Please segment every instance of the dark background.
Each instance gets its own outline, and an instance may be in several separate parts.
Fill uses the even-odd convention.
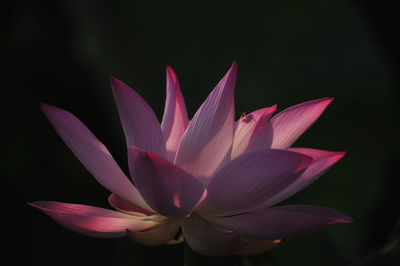
[[[399,122],[397,108],[399,97],[399,72],[398,9],[387,1],[352,1],[340,0],[232,2],[212,1],[69,1],[4,1],[1,7],[2,95],[2,145],[3,231],[2,261],[14,266],[23,261],[31,265],[183,265],[183,245],[151,248],[138,245],[128,239],[98,239],[82,236],[65,229],[25,203],[38,200],[52,200],[108,207],[106,200],[109,193],[95,181],[63,143],[41,112],[39,103],[44,102],[69,110],[80,118],[110,150],[123,169],[127,170],[125,141],[108,79],[113,74],[132,87],[144,97],[161,119],[165,95],[165,65],[171,65],[178,75],[191,117],[234,60],[239,62],[239,74],[236,89],[236,114],[276,104],[279,111],[291,105],[321,97],[335,96],[335,100],[320,119],[295,145],[323,149],[349,152],[341,161],[318,181],[287,201],[326,206],[343,211],[355,220],[354,224],[337,226],[314,234],[285,241],[271,252],[247,258],[236,257],[207,259],[192,254],[199,265],[399,265],[399,230],[394,230],[399,214]]]

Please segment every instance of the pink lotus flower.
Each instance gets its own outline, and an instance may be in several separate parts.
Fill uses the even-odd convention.
[[[165,110],[161,126],[152,110],[141,96],[117,79],[112,78],[111,82],[127,142],[131,182],[120,168],[104,145],[73,114],[55,107],[43,104],[42,109],[62,139],[88,170],[103,186],[112,192],[108,202],[117,210],[110,210],[91,206],[45,201],[35,202],[31,204],[54,219],[62,225],[82,234],[97,237],[117,237],[128,235],[136,242],[146,245],[160,245],[168,243],[179,243],[184,239],[191,248],[204,255],[220,255],[235,254],[248,255],[263,252],[275,246],[283,239],[309,233],[335,224],[352,222],[351,218],[338,211],[322,207],[306,205],[273,206],[307,186],[318,178],[343,156],[344,152],[333,152],[304,148],[289,148],[299,136],[312,125],[333,99],[327,98],[310,101],[291,107],[272,117],[276,106],[259,109],[234,121],[234,88],[238,66],[234,63],[227,73],[217,85],[190,121],[188,117],[176,75],[171,68],[167,67],[167,96]],[[178,239],[181,227],[183,235]]]

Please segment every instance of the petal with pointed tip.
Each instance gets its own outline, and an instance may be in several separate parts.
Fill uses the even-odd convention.
[[[138,191],[129,180],[115,161],[107,149],[93,134],[79,119],[72,114],[64,110],[42,103],[41,107],[46,116],[57,132],[66,144],[92,175],[106,188],[113,192],[147,210],[152,209],[146,204]]]
[[[182,138],[175,160],[175,164],[188,171],[206,183],[217,168],[221,166],[229,157],[233,139],[234,115],[234,89],[237,72],[237,64],[233,62],[233,65],[211,93],[196,113],[187,128]]]
[[[131,239],[140,244],[148,246],[158,246],[166,244],[174,238],[178,232],[180,227],[179,223],[175,223],[165,224],[161,224],[158,226],[147,230],[141,231],[135,231],[127,230],[127,234]]]
[[[190,247],[192,249],[198,253],[207,256],[220,256],[229,255],[237,252],[247,245],[239,239],[238,235],[231,231],[228,231],[214,226],[210,223],[204,220],[199,216],[193,213],[190,217],[181,221],[182,230],[185,241]]]
[[[144,150],[158,154],[159,156],[166,157],[166,149],[164,139],[159,122],[151,108],[141,96],[132,89],[122,82],[115,78],[111,78],[111,83],[123,128],[125,133],[126,141],[128,146],[136,146]]]
[[[189,122],[185,103],[182,95],[177,77],[175,73],[171,67],[167,66],[167,81],[166,98],[165,109],[161,126],[162,132],[163,132],[166,144],[166,147],[170,161],[174,160],[176,153],[182,137],[186,129]]]
[[[276,239],[293,237],[313,232],[335,224],[348,223],[352,223],[352,219],[339,211],[323,207],[308,205],[286,205],[261,210],[253,212],[229,217],[219,218],[206,218],[213,222],[230,230],[235,230],[238,234],[252,238],[265,239]]]
[[[273,138],[271,147],[274,148],[284,149],[288,148],[317,120],[321,115],[328,105],[332,102],[333,98],[323,98],[321,99],[313,100],[290,107],[279,113],[271,119],[273,134]]]
[[[280,202],[286,199],[309,185],[318,179],[322,175],[327,171],[338,161],[345,155],[345,152],[333,152],[321,150],[304,148],[290,148],[289,151],[291,151],[303,154],[312,157],[313,161],[307,169],[301,176],[288,186],[282,191],[265,202],[260,207],[268,207]]]
[[[259,150],[247,153],[230,162],[215,175],[207,187],[207,197],[199,206],[197,210],[201,213],[220,216],[231,215],[246,211],[247,212],[255,209],[262,203],[284,189],[302,174],[312,161],[312,157],[298,153],[282,150],[277,150],[269,149],[267,150]]]
[[[265,148],[269,148],[271,144],[272,140],[272,130],[267,128],[272,126],[269,122],[269,119],[272,115],[276,109],[276,105],[261,109],[253,112],[247,115],[240,118],[235,124],[235,131],[232,149],[231,159],[235,158],[246,152],[257,149]]]
[[[118,237],[126,235],[126,230],[128,229],[132,231],[143,230],[156,226],[157,222],[138,220],[133,216],[110,210],[86,205],[64,203],[48,201],[40,201],[29,204],[32,206],[42,211],[62,225],[76,232],[90,236],[107,238],[112,237]]]
[[[129,167],[135,183],[138,189],[145,200],[153,209],[162,215],[174,218],[182,218],[189,214],[202,198],[205,192],[203,185],[197,179],[187,172],[159,156],[149,152],[145,152],[135,147],[130,147],[128,151],[129,159]]]

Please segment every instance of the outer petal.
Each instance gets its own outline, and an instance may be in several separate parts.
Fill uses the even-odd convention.
[[[237,72],[237,64],[234,62],[231,68],[208,97],[192,119],[182,139],[176,156],[175,163],[197,177],[202,179],[203,183],[206,183],[217,168],[229,157],[233,138],[234,114],[234,88]]]
[[[235,124],[235,131],[232,150],[231,159],[233,159],[239,156],[245,152],[259,148],[269,148],[271,144],[272,140],[272,130],[267,127],[271,127],[271,124],[269,123],[269,119],[272,115],[276,109],[276,104],[274,106],[258,110],[240,118]]]
[[[319,99],[310,101],[296,105],[286,109],[275,116],[271,120],[273,132],[272,148],[286,149],[292,145],[319,117],[333,99],[334,98],[323,98]]]
[[[82,122],[72,114],[64,110],[45,104],[41,104],[42,109],[49,120],[66,144],[92,175],[106,188],[113,192],[147,210],[152,209],[146,204],[138,191],[129,180],[115,161],[107,149]]]
[[[198,253],[207,256],[222,256],[232,254],[237,252],[246,246],[246,245],[234,232],[215,227],[211,224],[202,219],[201,217],[195,214],[191,214],[190,218],[182,220],[181,223],[184,238],[188,245],[194,250]]]
[[[144,150],[152,152],[166,158],[166,149],[164,139],[159,122],[157,118],[152,110],[142,97],[124,83],[115,78],[111,78],[111,83],[123,127],[125,134],[128,147],[131,146],[136,146]]]
[[[302,175],[291,184],[282,191],[265,202],[260,207],[268,207],[280,202],[286,199],[309,185],[316,180],[334,165],[338,161],[345,155],[345,152],[333,152],[313,149],[301,148],[290,148],[289,151],[293,151],[299,153],[304,154],[313,158],[313,162]]]
[[[341,212],[331,209],[317,206],[305,205],[288,205],[269,208],[254,212],[240,215],[222,218],[210,218],[209,220],[230,230],[233,230],[244,236],[261,239],[277,239],[297,236],[313,232],[335,224],[346,223],[352,223],[352,219]]]
[[[178,232],[180,227],[179,223],[175,223],[165,224],[161,224],[158,226],[147,230],[141,231],[133,231],[127,230],[128,236],[136,242],[148,246],[157,246],[162,245],[167,243],[171,240],[176,236]]]
[[[148,229],[158,224],[155,222],[141,220],[129,215],[114,211],[101,208],[84,205],[63,203],[47,201],[38,201],[30,204],[48,215],[62,225],[76,232],[87,235],[97,237],[119,237],[125,235],[127,229],[134,231]]]
[[[165,216],[175,218],[182,218],[189,214],[200,200],[205,192],[203,185],[195,178],[190,174],[166,160],[157,155],[143,151],[135,147],[130,147],[128,151],[129,159],[129,165],[131,173],[134,179],[134,182],[148,204],[159,213]]]
[[[176,153],[182,137],[186,129],[189,122],[185,103],[182,95],[177,77],[173,70],[167,65],[167,87],[165,109],[161,126],[164,136],[169,160],[174,160]]]
[[[243,155],[232,161],[217,173],[207,187],[207,196],[197,209],[200,213],[205,213],[206,215],[225,216],[253,210],[266,200],[280,192],[300,176],[312,161],[311,157],[298,153],[281,150],[270,150],[258,150]]]

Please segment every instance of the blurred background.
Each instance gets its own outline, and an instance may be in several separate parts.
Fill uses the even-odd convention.
[[[80,118],[108,148],[123,169],[127,170],[125,141],[108,79],[115,76],[131,86],[145,98],[161,120],[165,96],[165,66],[170,65],[177,72],[191,117],[235,59],[240,66],[236,90],[236,115],[278,103],[278,111],[295,104],[317,98],[334,96],[335,100],[317,122],[294,146],[349,152],[346,156],[317,182],[285,202],[327,206],[340,210],[355,219],[355,224],[336,226],[317,233],[285,241],[272,251],[252,257],[205,258],[192,254],[197,265],[361,265],[399,265],[399,156],[400,132],[397,103],[399,99],[399,67],[398,12],[394,5],[386,1],[371,0],[251,1],[89,1],[71,0],[39,1],[3,1],[1,5],[2,89],[2,172],[4,235],[5,250],[1,260],[9,265],[18,265],[25,260],[31,265],[184,265],[183,245],[152,248],[141,246],[127,239],[94,239],[68,231],[40,212],[30,207],[25,203],[40,200],[51,200],[108,207],[107,198],[109,194],[86,170],[64,144],[41,112],[39,103],[44,102],[69,110]]]

